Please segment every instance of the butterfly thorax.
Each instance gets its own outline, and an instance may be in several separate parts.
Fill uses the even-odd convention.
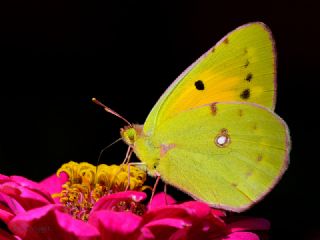
[[[146,164],[148,170],[148,174],[152,176],[156,176],[156,168],[159,162],[160,150],[156,143],[154,143],[153,138],[147,135],[143,131],[143,125],[139,125],[133,124],[135,125],[130,125],[120,129],[120,133],[124,142],[128,144],[133,150],[137,156],[142,162]]]

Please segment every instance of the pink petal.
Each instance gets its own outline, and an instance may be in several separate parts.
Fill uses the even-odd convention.
[[[102,240],[116,240],[133,239],[129,236],[138,228],[141,219],[142,218],[130,212],[117,212],[105,210],[100,210],[102,211],[97,211],[90,215],[89,223],[97,228],[100,232]]]
[[[50,202],[52,202],[52,200],[51,196],[47,190],[47,188],[45,185],[44,187],[40,184],[36,182],[34,182],[30,180],[20,176],[11,176],[10,179],[15,182],[19,184],[21,186],[25,188],[27,188],[43,196],[43,198],[45,198]]]
[[[23,208],[27,210],[42,206],[53,203],[53,199],[50,196],[43,192],[42,193],[40,189],[31,189],[26,186],[22,186],[20,183],[14,182],[7,182],[0,185],[0,193],[1,193],[10,197],[16,200]]]
[[[11,234],[0,228],[0,240],[20,240],[22,239],[18,237]]]
[[[201,202],[195,201],[188,201],[190,202],[185,202],[179,205],[176,206],[179,207],[183,208],[188,209],[189,214],[190,214],[199,218],[202,218],[209,215],[211,212],[211,208],[206,204]]]
[[[269,230],[270,228],[270,223],[268,220],[261,218],[256,218],[242,217],[238,217],[240,218],[235,218],[228,224],[228,228],[229,228],[231,232],[248,231],[246,230],[254,231]]]
[[[53,194],[60,193],[62,190],[62,185],[66,183],[68,179],[68,175],[64,172],[61,172],[61,173],[59,177],[55,174],[52,175],[43,180],[39,183],[41,187],[47,189],[45,190],[51,194]],[[60,203],[60,202],[59,198],[54,198],[55,203]]]
[[[25,210],[16,200],[9,196],[0,193],[0,207],[1,209],[9,212],[15,215],[20,213],[25,212]]]
[[[188,239],[215,239],[221,236],[224,236],[230,233],[226,225],[221,218],[217,217],[211,213],[207,216],[204,216],[200,218],[194,217],[191,220],[191,225],[187,232],[186,237]]]
[[[0,205],[0,220],[3,222],[7,224],[14,216],[15,215],[10,212],[10,211],[2,209]]]
[[[234,232],[223,238],[221,239],[224,240],[259,240],[259,238],[256,234],[249,232]]]
[[[174,228],[181,229],[189,225],[189,224],[181,219],[165,218],[163,218],[158,220],[152,221],[148,223],[143,226],[144,228],[153,227],[172,227]]]
[[[147,197],[146,193],[142,192],[128,191],[124,192],[120,192],[108,195],[101,198],[98,201],[94,206],[91,212],[103,210],[112,210],[113,206],[114,206],[121,201],[131,200],[137,202],[139,202],[143,200]]]
[[[164,218],[168,218],[185,219],[189,218],[189,215],[186,209],[177,207],[174,205],[168,205],[168,206],[161,208],[156,208],[151,210],[144,214],[143,219],[144,224],[148,223],[148,222]]]
[[[226,212],[222,210],[215,209],[211,209],[211,213],[216,216],[221,217],[225,217],[226,216]]]
[[[171,240],[184,240],[186,239],[191,240],[195,238],[189,238],[187,237],[188,231],[187,227],[186,229],[181,229],[171,234],[170,239]],[[197,237],[197,238],[194,239],[201,239]]]
[[[177,207],[177,205],[166,205],[162,207],[156,207],[144,214],[139,229],[141,229],[140,231],[135,233],[136,238],[140,240],[159,239],[170,239],[170,237],[176,235],[180,231],[184,231],[184,227],[189,225],[191,220],[190,219],[190,215],[187,209],[182,207]],[[178,236],[185,236],[183,233]]]
[[[136,237],[140,240],[148,240],[153,239],[151,240],[176,239],[185,239],[179,237],[185,236],[184,229],[189,225],[184,220],[178,219],[163,218],[161,219],[155,220],[148,223],[143,226]]]
[[[0,174],[0,184],[4,182],[6,182],[10,180],[11,179],[7,176]]]
[[[62,212],[62,207],[53,204],[31,210],[17,216],[11,220],[8,225],[9,229],[15,234],[25,240],[33,240],[54,239],[65,240],[69,239],[74,240],[80,239],[81,240],[95,240],[99,237],[99,233],[95,227],[89,224],[79,220],[74,219],[71,215]]]
[[[213,214],[210,207],[203,203],[195,201],[192,201],[177,205],[169,205],[152,209],[143,216],[141,227],[143,235],[143,239],[157,239],[157,234],[163,237],[158,239],[212,239],[219,236],[223,236],[229,233],[226,225],[220,218]]]
[[[211,215],[211,210],[209,206],[203,203],[195,201],[189,201],[191,202],[186,202],[182,204],[176,205],[167,205],[162,207],[154,208],[150,210],[145,214],[143,218],[143,222],[145,223],[159,219],[166,218],[172,218],[190,220],[194,218],[203,218],[203,217]]]
[[[53,200],[49,194],[37,183],[22,177],[18,176],[14,176],[8,177],[1,174],[0,181],[0,194],[8,196],[15,199],[22,206],[26,209],[30,209],[48,204],[53,203]],[[1,196],[0,199],[1,202]]]
[[[153,198],[151,202],[149,203],[147,208],[150,210],[158,207],[162,207],[167,205],[171,205],[176,203],[175,199],[173,198],[169,195],[163,192],[156,194]]]
[[[19,183],[20,186],[26,187],[30,189],[36,190],[41,189],[41,186],[37,183],[30,180],[21,176],[10,176],[10,180],[14,182]],[[43,188],[42,190],[44,190]]]

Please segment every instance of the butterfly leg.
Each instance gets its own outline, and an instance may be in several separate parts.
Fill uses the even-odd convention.
[[[133,150],[131,146],[128,146],[128,147],[125,158],[124,159],[122,163],[123,164],[128,164],[130,160]]]
[[[116,178],[116,177],[123,169],[126,164],[128,164],[129,161],[132,154],[132,150],[133,151],[131,147],[129,146],[127,150],[126,155],[121,165],[120,165],[121,167],[115,175],[114,173],[114,176],[111,182],[113,183],[113,182]],[[128,167],[128,180],[130,179],[130,175],[129,166]],[[126,189],[126,191],[128,187],[127,185]],[[104,149],[103,150],[104,152]],[[100,154],[101,156],[101,153]],[[100,159],[100,156],[99,157]]]
[[[155,173],[156,177],[156,181],[152,190],[152,193],[150,198],[149,205],[151,203],[155,193],[156,189],[157,186],[161,177],[160,173],[156,172]]]
[[[167,185],[168,184],[164,183],[164,187],[165,201],[166,205],[170,205],[168,204],[167,193]]]
[[[135,162],[131,163],[128,163],[128,183],[125,190],[126,191],[130,189],[130,166],[146,166],[146,164],[141,162]]]
[[[125,165],[129,163],[133,150],[132,147],[128,146],[128,148],[124,159],[121,165],[122,166],[121,169],[120,168],[116,175],[122,170]],[[129,166],[128,164],[128,180],[130,176]]]

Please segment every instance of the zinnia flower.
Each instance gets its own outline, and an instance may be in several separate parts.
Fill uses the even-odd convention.
[[[254,240],[259,238],[257,233],[269,230],[269,223],[266,219],[238,217],[228,218],[225,212],[213,209],[204,203],[192,201],[177,204],[173,198],[163,193],[156,194],[151,203],[146,204],[147,194],[143,191],[149,187],[144,185],[146,178],[145,172],[136,167],[130,166],[130,178],[128,178],[128,165],[116,165],[108,166],[103,164],[96,167],[90,164],[70,162],[62,166],[58,171],[58,176],[51,176],[40,183],[36,183],[22,177],[0,175],[0,239],[21,239],[32,240],[53,239],[118,240],[126,239],[135,240],[147,240],[168,239],[172,240],[201,239],[209,239]]]

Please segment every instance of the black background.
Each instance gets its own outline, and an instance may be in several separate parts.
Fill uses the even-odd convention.
[[[62,164],[70,160],[96,163],[100,150],[119,137],[119,129],[124,123],[92,103],[91,98],[96,97],[134,123],[143,123],[150,110],[162,93],[177,76],[197,58],[230,31],[243,24],[254,21],[262,21],[271,28],[277,45],[278,61],[278,94],[276,112],[288,123],[292,138],[292,147],[290,167],[276,188],[261,202],[245,213],[247,215],[265,217],[271,221],[271,239],[320,239],[319,212],[319,164],[318,141],[319,129],[318,106],[319,33],[318,8],[314,1],[190,1],[99,1],[51,0],[47,1],[11,1],[0,7],[1,37],[0,56],[1,60],[0,115],[0,172],[9,175],[21,175],[37,181],[53,173]],[[127,147],[122,143],[117,143],[102,155],[101,162],[109,164],[122,162]],[[168,192],[174,194],[174,188]]]

